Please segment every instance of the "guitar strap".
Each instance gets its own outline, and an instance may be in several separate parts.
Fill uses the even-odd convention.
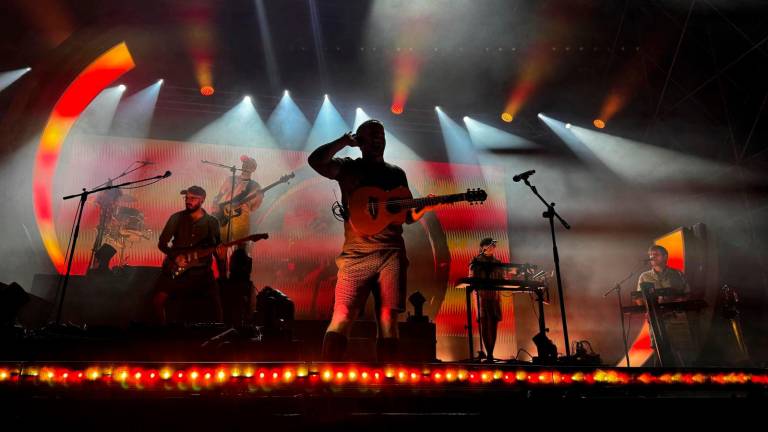
[[[254,191],[257,184],[258,184],[256,181],[252,180],[248,180],[248,182],[246,186],[243,190],[243,191],[238,194],[234,197],[232,201],[236,202],[241,200],[247,196],[253,191]]]

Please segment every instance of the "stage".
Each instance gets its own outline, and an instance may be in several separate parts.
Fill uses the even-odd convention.
[[[52,419],[63,429],[258,429],[363,430],[522,429],[529,419],[537,431],[564,429],[666,429],[665,409],[680,421],[742,414],[718,405],[768,400],[768,27],[768,2],[757,0],[556,1],[518,0],[136,0],[132,1],[10,0],[0,16],[0,345],[0,411],[11,419],[0,428],[32,428]],[[717,409],[678,410],[676,401],[710,401]]]

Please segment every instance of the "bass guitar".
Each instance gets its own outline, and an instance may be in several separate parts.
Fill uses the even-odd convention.
[[[208,257],[216,250],[218,246],[210,247],[188,248],[179,248],[172,251],[165,260],[163,264],[163,270],[171,279],[175,279],[179,277],[192,267],[198,267],[203,265],[203,260]],[[262,233],[258,234],[253,234],[246,237],[223,244],[224,247],[229,247],[250,241],[254,242],[269,238],[268,233]]]

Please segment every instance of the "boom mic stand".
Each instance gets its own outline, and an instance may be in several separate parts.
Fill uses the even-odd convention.
[[[607,297],[611,292],[616,291],[617,295],[620,318],[621,323],[622,337],[626,361],[626,365],[629,369],[630,365],[630,361],[628,353],[627,334],[626,334],[622,300],[621,295],[622,284],[628,280],[638,272],[639,268],[630,273],[626,278],[619,282],[612,288],[603,294],[603,298]]]
[[[549,221],[553,247],[553,254],[558,286],[558,294],[560,298],[560,309],[563,331],[566,357],[570,359],[570,347],[568,335],[566,316],[565,301],[563,293],[563,285],[562,283],[559,256],[556,241],[554,225],[554,217],[567,229],[572,228],[555,210],[555,202],[548,203],[538,192],[535,186],[530,183],[527,176],[521,178],[524,182],[531,190],[546,206],[546,211],[541,215]]]
[[[138,183],[163,179],[171,176],[171,172],[167,170],[164,174],[152,177],[114,185],[108,185],[87,191],[84,187],[82,193],[70,195],[63,197],[64,200],[80,197],[79,203],[76,213],[76,222],[73,232],[66,272],[62,283],[56,317],[56,324],[60,325],[63,306],[67,288],[71,273],[71,269],[76,248],[84,206],[88,196],[95,193],[103,191],[127,186]]]

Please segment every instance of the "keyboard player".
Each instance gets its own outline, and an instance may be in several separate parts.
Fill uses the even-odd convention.
[[[648,250],[648,261],[651,268],[647,271],[640,274],[637,284],[637,290],[632,296],[636,304],[644,305],[641,289],[643,284],[653,284],[653,296],[658,305],[659,320],[656,324],[656,331],[652,330],[652,339],[662,365],[687,365],[695,358],[698,344],[695,329],[696,315],[689,315],[694,309],[688,310],[692,304],[689,300],[691,290],[684,275],[681,271],[668,267],[668,251],[661,245],[652,245]],[[661,332],[662,339],[656,340],[655,331]],[[651,322],[651,329],[655,324]]]
[[[651,269],[641,274],[638,279],[636,291],[640,292],[642,283],[652,282],[656,290],[663,290],[670,294],[659,298],[660,302],[677,300],[690,294],[690,289],[683,273],[675,269],[668,267],[668,251],[663,246],[657,245],[652,245],[648,250],[648,259]]]
[[[496,341],[498,325],[502,318],[500,291],[478,289],[478,313],[481,339],[485,347],[487,362],[492,363],[494,360],[493,353]],[[496,265],[501,263],[494,255],[497,245],[497,241],[489,236],[481,240],[478,255],[470,262],[469,277],[489,279],[504,279],[504,272],[503,267]]]

